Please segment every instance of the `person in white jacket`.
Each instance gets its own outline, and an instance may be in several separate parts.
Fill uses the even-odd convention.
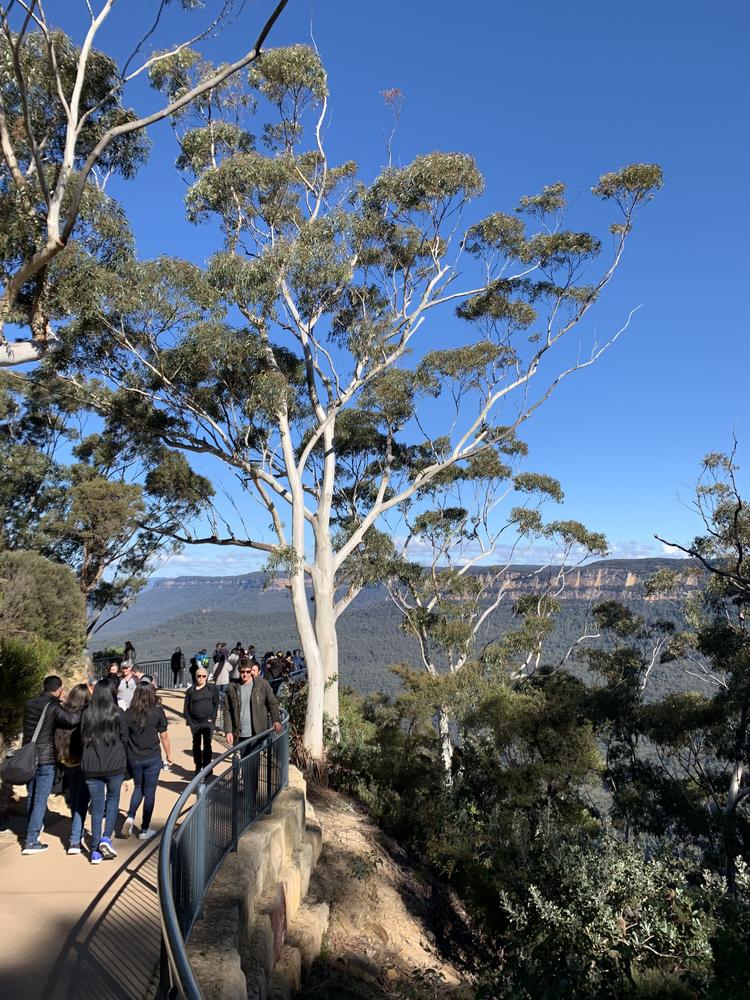
[[[218,649],[214,655],[214,668],[212,678],[219,692],[220,710],[223,711],[224,702],[228,686],[230,681],[231,667],[223,649]]]

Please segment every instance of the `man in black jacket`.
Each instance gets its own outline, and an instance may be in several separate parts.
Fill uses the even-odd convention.
[[[240,665],[240,682],[229,684],[224,711],[224,727],[227,741],[230,746],[239,741],[269,730],[269,714],[277,732],[281,731],[279,705],[269,683],[260,676],[260,669],[257,663],[251,666],[246,657]]]
[[[25,706],[23,736],[23,745],[30,743],[43,712],[45,715],[36,741],[38,766],[34,777],[27,787],[27,807],[28,821],[25,845],[22,851],[23,856],[43,853],[49,846],[39,841],[45,816],[48,798],[54,784],[56,767],[56,758],[54,740],[55,728],[73,728],[80,722],[80,712],[67,712],[60,703],[64,690],[61,677],[53,675],[46,678],[43,685],[43,692],[38,696],[29,700]]]
[[[260,676],[260,668],[257,662],[253,664],[246,657],[240,662],[240,681],[230,683],[225,700],[224,715],[224,726],[227,742],[232,746],[250,737],[266,732],[269,728],[269,714],[276,732],[281,730],[279,705],[269,683]],[[249,761],[243,761],[243,787],[249,799],[250,814],[256,813],[256,805],[261,751],[253,754],[257,745],[254,741],[242,754],[243,758],[252,755]]]

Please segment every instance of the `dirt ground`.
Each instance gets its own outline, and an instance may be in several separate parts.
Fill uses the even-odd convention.
[[[398,998],[468,1000],[474,993],[468,977],[456,968],[437,946],[440,929],[435,927],[432,886],[414,870],[396,844],[384,835],[356,803],[331,791],[308,786],[308,798],[324,831],[324,849],[310,885],[308,900],[328,902],[331,908],[330,923],[321,954],[300,997],[346,998]]]

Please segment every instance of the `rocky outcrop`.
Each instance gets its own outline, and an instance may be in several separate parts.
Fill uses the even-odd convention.
[[[696,592],[704,583],[703,575],[693,563],[687,560],[661,559],[641,560],[610,560],[595,562],[567,572],[563,581],[558,567],[524,566],[511,566],[504,572],[500,583],[510,599],[530,593],[536,593],[550,585],[559,600],[600,601],[652,600],[646,593],[646,583],[655,572],[662,569],[670,569],[678,572],[680,594],[684,597]],[[481,568],[476,571],[483,582],[491,583],[493,572],[491,568]]]

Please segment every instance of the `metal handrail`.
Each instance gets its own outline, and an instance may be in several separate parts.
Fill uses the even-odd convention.
[[[248,781],[253,763],[267,746],[270,755],[274,745],[279,745],[277,765],[281,767],[278,783],[273,791],[268,785],[268,797],[263,812],[270,812],[272,802],[288,783],[288,714],[282,710],[282,727],[279,734],[272,728],[237,744],[214,760],[189,782],[171,811],[163,829],[158,862],[158,891],[162,932],[162,953],[159,997],[202,1000],[202,995],[186,952],[186,946],[193,924],[200,914],[204,895],[228,853],[236,850],[238,838],[248,829],[261,813],[251,813],[247,822],[239,826],[239,810],[235,804],[239,791],[241,768],[246,765],[245,776]],[[176,850],[180,840],[189,830],[191,824],[205,817],[205,804],[213,786],[206,792],[204,781],[220,764],[232,759],[231,785],[232,807],[232,831],[231,838],[210,872],[204,870],[200,901],[192,914],[178,914],[173,876],[177,858]],[[198,798],[177,827],[177,823],[188,800],[195,793]],[[270,777],[272,757],[268,757],[268,772]],[[193,858],[197,866],[202,859]]]

